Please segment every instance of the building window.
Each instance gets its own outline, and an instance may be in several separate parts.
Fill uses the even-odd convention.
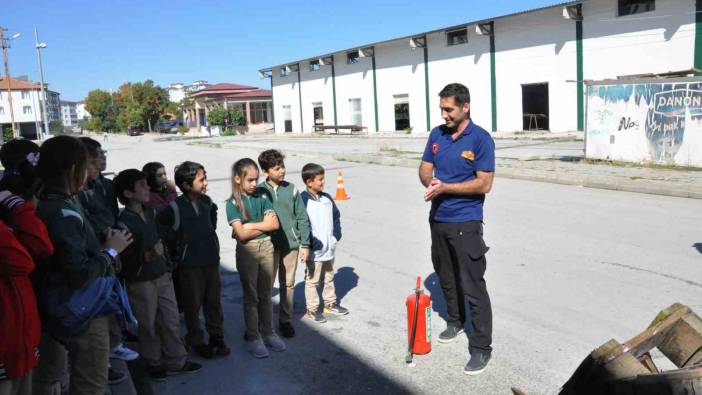
[[[0,115],[4,115],[5,113],[4,107],[0,107]]]
[[[468,42],[468,37],[467,28],[458,29],[456,30],[446,32],[447,38],[447,45],[454,45],[463,44]]]
[[[23,109],[23,114],[32,114],[32,108],[29,106],[24,106]]]
[[[21,99],[25,100],[28,99],[29,99],[29,92],[27,91],[22,91],[21,94]]]
[[[347,64],[354,64],[359,62],[359,55],[358,51],[355,51],[347,53]]]
[[[309,71],[316,71],[320,69],[320,64],[319,60],[314,60],[309,62]]]
[[[269,122],[268,115],[268,102],[253,102],[248,105],[250,105],[250,117],[251,115],[250,123],[255,124]]]
[[[285,77],[289,75],[289,71],[287,67],[281,67],[280,70],[280,75],[281,77]]]
[[[643,13],[651,11],[655,11],[655,0],[618,0],[618,16],[624,16],[636,14]]]
[[[350,118],[351,124],[358,126],[362,126],[362,115],[361,98],[356,98],[354,99],[349,99],[350,109]]]

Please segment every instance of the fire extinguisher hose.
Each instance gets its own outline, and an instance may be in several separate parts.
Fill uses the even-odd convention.
[[[408,364],[412,363],[413,359],[413,351],[417,327],[419,306],[420,292],[421,277],[417,277],[417,282],[415,292],[416,297],[415,300],[414,318],[413,323],[412,330],[408,347],[408,351],[406,357],[406,363]]]

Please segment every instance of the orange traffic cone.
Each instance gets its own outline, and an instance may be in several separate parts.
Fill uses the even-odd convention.
[[[339,170],[337,180],[337,188],[335,197],[333,199],[336,201],[350,200],[350,196],[347,195],[344,184],[343,176],[343,172]]]

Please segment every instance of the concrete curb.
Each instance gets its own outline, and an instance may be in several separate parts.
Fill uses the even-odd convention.
[[[702,188],[695,189],[690,185],[685,186],[643,179],[639,180],[631,180],[625,177],[599,176],[539,171],[535,169],[526,169],[500,165],[499,158],[495,169],[497,177],[586,187],[591,188],[659,195],[685,198],[702,199]],[[416,159],[364,155],[334,154],[334,160],[390,166],[417,168],[421,161]]]
[[[501,164],[499,157],[496,166],[496,177],[578,186],[590,188],[611,190],[640,193],[685,198],[702,199],[702,186],[695,187],[691,184],[681,185],[676,185],[669,182],[645,179],[630,179],[626,177],[617,177],[604,175],[576,174],[517,167]],[[389,156],[385,156],[381,154],[329,154],[309,152],[291,151],[292,155],[313,157],[318,160],[325,160],[330,159],[348,162],[412,168],[417,168],[421,161],[417,159]],[[187,143],[215,148],[227,148],[228,142],[195,141]],[[523,162],[515,159],[511,162],[519,164]],[[246,150],[248,147],[240,147]]]

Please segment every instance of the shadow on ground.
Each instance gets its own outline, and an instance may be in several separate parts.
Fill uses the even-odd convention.
[[[244,346],[243,335],[244,329],[242,307],[243,298],[238,273],[222,270],[222,301],[225,314],[225,337],[232,350],[232,354],[224,359],[207,360],[191,358],[204,365],[202,371],[195,375],[184,375],[170,378],[163,384],[152,384],[155,393],[172,395],[233,393],[242,394],[364,394],[375,393],[398,394],[411,393],[408,388],[384,374],[369,362],[354,355],[355,350],[348,348],[333,340],[337,336],[343,336],[344,331],[353,328],[353,310],[348,316],[332,317],[324,324],[316,324],[304,318],[304,278],[297,279],[293,322],[297,336],[286,341],[289,350],[281,353],[271,352],[270,358],[256,359],[249,355]],[[337,272],[335,284],[340,298],[348,294],[358,283],[359,278],[352,267],[342,267]],[[272,322],[277,327],[277,305]]]

